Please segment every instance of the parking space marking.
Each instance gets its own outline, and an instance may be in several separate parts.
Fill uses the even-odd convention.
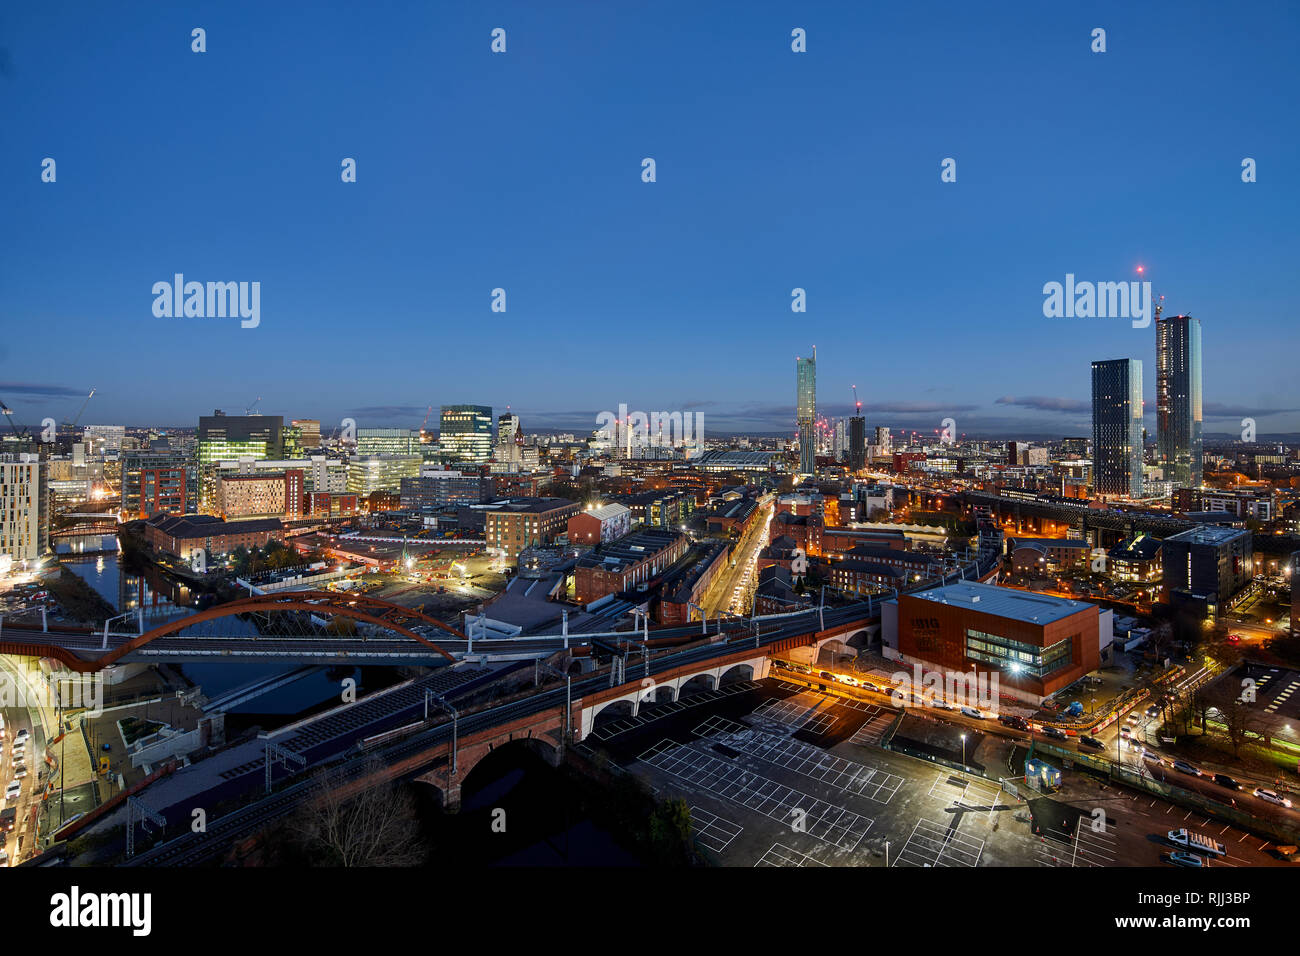
[[[723,742],[728,746],[741,752],[795,773],[815,779],[841,790],[862,796],[882,804],[888,804],[904,782],[904,778],[867,765],[833,755],[813,745],[756,730],[744,729],[742,733],[726,737]]]
[[[951,801],[948,805],[966,809],[986,809],[991,816],[1001,794],[1001,788],[988,781],[973,777],[957,771],[940,772],[929,792],[930,796]]]
[[[690,806],[693,829],[697,840],[715,853],[721,853],[743,831],[743,827],[696,806]]]
[[[747,729],[744,725],[715,714],[708,717],[705,721],[693,728],[692,734],[702,737],[706,737],[716,734],[731,734]]]
[[[824,867],[827,865],[820,862],[807,855],[779,843],[775,843],[755,864],[756,867],[795,867],[818,866]]]
[[[808,705],[799,703],[791,699],[769,700],[752,712],[752,716],[761,720],[776,722],[799,730],[810,726],[823,729],[834,721],[829,715],[813,713],[821,704]],[[812,732],[821,732],[815,728]]]
[[[895,718],[895,713],[883,711],[878,714],[869,718],[849,739],[850,743],[863,746],[878,746],[883,738],[884,733]]]
[[[839,806],[781,784],[776,781],[670,740],[664,740],[641,755],[640,759],[650,765],[730,802],[761,814],[789,827],[801,819],[804,832],[813,837],[849,850],[855,849],[873,823],[871,819]]]
[[[985,841],[966,837],[958,833],[955,825],[945,826],[925,819],[918,821],[903,848],[893,862],[892,866],[931,866],[977,866]]]

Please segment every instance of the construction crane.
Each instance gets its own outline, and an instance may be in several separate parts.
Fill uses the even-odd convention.
[[[24,426],[19,426],[14,422],[14,411],[0,400],[0,412],[8,419],[9,425],[15,436],[18,441],[28,441],[31,437],[29,430]]]
[[[262,399],[259,395],[251,405],[245,408],[245,414],[248,416],[255,415],[257,407]]]
[[[69,429],[75,429],[89,402],[95,393],[97,388],[92,387],[89,392],[85,400],[75,416],[70,420],[65,420],[62,424]]]
[[[432,404],[427,407],[426,413],[419,429],[421,441],[423,441],[426,433],[426,427],[432,412]]]
[[[854,398],[857,414],[861,415],[862,404],[857,395],[856,385],[851,386]]]

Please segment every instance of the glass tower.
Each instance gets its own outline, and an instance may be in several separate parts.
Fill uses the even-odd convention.
[[[1142,362],[1134,358],[1092,362],[1093,462],[1093,483],[1096,494],[1141,497],[1143,486]]]
[[[1202,350],[1200,321],[1188,315],[1156,317],[1157,353],[1157,443],[1158,457],[1166,479],[1173,481],[1175,488],[1200,487],[1203,470],[1202,421]]]
[[[797,357],[797,377],[796,414],[799,434],[800,450],[800,474],[813,474],[815,470],[815,457],[816,445],[815,428],[816,404],[816,349],[814,345],[812,358]]]
[[[492,455],[492,410],[490,406],[468,405],[443,405],[441,409],[439,444],[443,460],[455,462],[484,463],[490,462]]]

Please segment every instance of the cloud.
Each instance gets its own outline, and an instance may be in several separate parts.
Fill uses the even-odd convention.
[[[1300,409],[1292,408],[1268,409],[1235,404],[1211,402],[1204,402],[1203,407],[1203,418],[1208,419],[1239,419],[1245,417],[1262,418],[1278,414],[1293,413]]]
[[[1038,411],[1065,412],[1077,413],[1091,410],[1091,405],[1088,401],[1056,397],[1028,396],[1018,398],[1008,395],[996,399],[994,404],[1022,407]]]
[[[87,390],[54,385],[31,383],[0,382],[0,395],[9,394],[17,394],[44,397],[84,397]]]

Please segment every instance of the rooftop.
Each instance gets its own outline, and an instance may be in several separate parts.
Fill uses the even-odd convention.
[[[1049,624],[1095,607],[1089,603],[977,583],[962,582],[955,584],[936,588],[905,596],[937,603],[959,606],[997,616],[1034,624]]]
[[[577,507],[575,503],[569,499],[557,497],[538,497],[536,498],[527,498],[509,499],[492,503],[487,507],[488,512],[533,513],[544,513],[570,506]]]
[[[1232,542],[1243,537],[1249,538],[1253,533],[1246,529],[1239,529],[1217,525],[1201,525],[1166,538],[1165,543],[1173,542],[1202,545],[1210,545],[1217,546]]]

